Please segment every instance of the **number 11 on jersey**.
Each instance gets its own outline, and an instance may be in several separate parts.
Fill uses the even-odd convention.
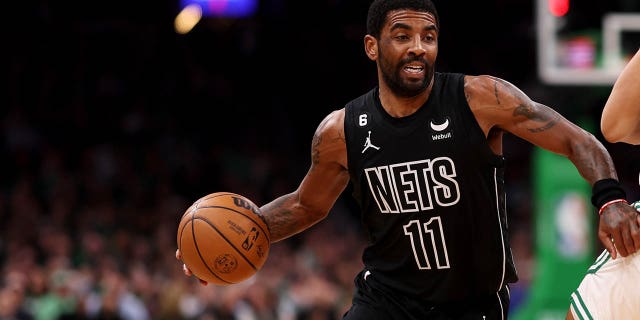
[[[404,232],[409,238],[417,265],[419,269],[432,269],[430,261],[435,260],[436,269],[446,269],[450,268],[448,254],[440,217],[433,217],[428,222],[422,223],[418,220],[412,220],[404,226]]]

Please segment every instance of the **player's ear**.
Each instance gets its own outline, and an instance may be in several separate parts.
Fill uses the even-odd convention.
[[[366,35],[364,38],[364,47],[366,55],[372,60],[377,60],[377,51],[378,53],[377,39],[374,37],[370,35]]]

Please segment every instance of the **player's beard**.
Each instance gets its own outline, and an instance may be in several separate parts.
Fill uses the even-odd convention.
[[[401,60],[398,64],[394,66],[385,59],[381,52],[379,52],[379,60],[382,77],[386,84],[396,95],[404,97],[413,97],[424,91],[429,85],[434,73],[434,66],[427,61],[420,57],[415,57]],[[418,81],[409,81],[408,79],[404,79],[401,75],[404,66],[413,61],[419,61],[425,64],[425,77]]]

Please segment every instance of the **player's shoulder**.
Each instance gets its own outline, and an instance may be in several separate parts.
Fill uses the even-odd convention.
[[[463,81],[464,93],[471,108],[473,109],[477,106],[482,106],[490,104],[489,101],[493,102],[494,98],[494,95],[497,95],[500,89],[498,85],[498,78],[488,75],[465,75]]]
[[[465,90],[474,90],[476,91],[481,90],[485,90],[488,88],[495,87],[496,83],[508,82],[500,78],[490,75],[481,75],[464,75],[464,82]]]
[[[334,162],[345,168],[347,167],[346,154],[346,143],[344,127],[345,108],[341,108],[331,112],[321,121],[314,134],[312,144],[314,163],[325,163]]]
[[[507,97],[515,97],[519,99],[524,99],[525,97],[524,93],[517,87],[513,84],[506,80],[492,75],[464,75],[464,91],[468,100],[471,99],[482,102],[490,101],[495,102],[499,101],[498,97],[504,99]]]
[[[344,122],[345,112],[345,107],[341,107],[343,108],[336,109],[332,111],[325,117],[325,121],[329,122],[332,124],[334,124],[342,126],[343,122]]]
[[[316,135],[339,135],[344,136],[344,127],[345,109],[343,106],[342,108],[336,109],[327,114],[324,118],[320,123],[316,131]]]

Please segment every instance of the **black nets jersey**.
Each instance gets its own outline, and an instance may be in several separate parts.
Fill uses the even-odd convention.
[[[506,284],[518,280],[508,240],[504,180],[504,158],[493,153],[465,98],[463,74],[436,73],[431,94],[425,105],[412,115],[396,119],[387,114],[380,103],[377,87],[348,103],[345,108],[344,126],[348,157],[348,164],[354,196],[361,208],[361,217],[369,242],[362,256],[368,284],[383,290],[391,290],[432,302],[450,301],[494,293]]]

